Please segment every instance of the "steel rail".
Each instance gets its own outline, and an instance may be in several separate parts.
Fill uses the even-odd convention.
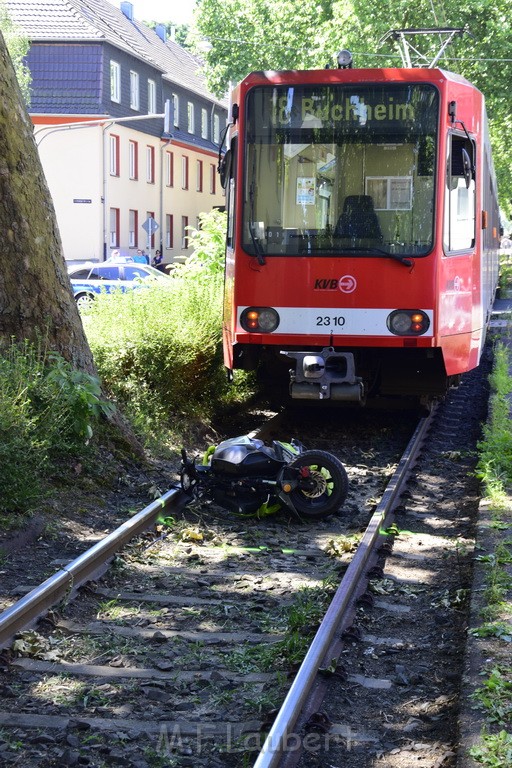
[[[253,768],[276,768],[289,749],[297,750],[298,739],[293,730],[337,629],[348,611],[360,585],[362,575],[378,540],[382,527],[393,508],[430,425],[435,411],[421,420],[415,430],[399,463],[380,500],[354,556],[350,563],[286,697],[274,721]]]
[[[97,577],[106,570],[109,561],[115,553],[133,538],[148,528],[165,511],[177,511],[184,506],[186,498],[179,489],[171,489],[120,526],[88,550],[73,560],[6,610],[0,614],[0,649],[8,647],[17,633],[29,627],[51,607],[87,581]]]

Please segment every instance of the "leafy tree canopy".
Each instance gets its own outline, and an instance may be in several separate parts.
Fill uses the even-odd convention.
[[[0,29],[4,38],[6,46],[12,61],[16,74],[17,79],[26,104],[30,104],[30,95],[31,75],[29,70],[24,61],[24,57],[27,55],[30,45],[29,41],[22,30],[14,24],[10,17],[6,6],[3,0],[0,0]]]
[[[512,216],[512,111],[510,105],[510,86],[512,82],[512,37],[509,0],[427,0],[333,0],[301,0],[300,8],[291,0],[201,0],[196,15],[195,43],[206,62],[206,74],[209,86],[218,96],[224,93],[230,82],[236,82],[253,70],[322,68],[329,64],[335,67],[335,56],[340,49],[347,48],[354,54],[355,67],[402,66],[399,54],[392,40],[380,42],[386,32],[394,28],[467,27],[470,33],[456,39],[439,62],[440,67],[461,73],[485,93],[502,207],[508,215]],[[439,36],[418,40],[421,50],[434,56],[440,45]],[[205,54],[204,40],[212,46]]]

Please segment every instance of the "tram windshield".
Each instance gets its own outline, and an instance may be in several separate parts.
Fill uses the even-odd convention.
[[[247,105],[243,241],[245,251],[257,256],[287,255],[416,256],[424,256],[431,250],[433,242],[435,160],[437,144],[438,94],[434,86],[422,84],[384,84],[354,85],[332,85],[256,87],[247,94]]]

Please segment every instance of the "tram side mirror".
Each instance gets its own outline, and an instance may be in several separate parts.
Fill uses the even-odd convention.
[[[230,149],[228,149],[222,158],[219,163],[218,170],[220,178],[220,182],[223,189],[225,189],[227,185],[231,170],[232,154]]]
[[[465,181],[466,188],[469,189],[473,175],[472,163],[469,154],[465,148],[462,148],[462,156],[463,174]]]

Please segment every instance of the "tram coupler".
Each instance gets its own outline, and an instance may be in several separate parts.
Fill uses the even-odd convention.
[[[290,394],[293,399],[321,400],[328,399],[335,401],[358,402],[364,402],[364,389],[362,379],[355,374],[354,354],[345,352],[336,352],[333,347],[325,347],[320,352],[280,350],[280,353],[296,360],[296,370],[290,369]]]

